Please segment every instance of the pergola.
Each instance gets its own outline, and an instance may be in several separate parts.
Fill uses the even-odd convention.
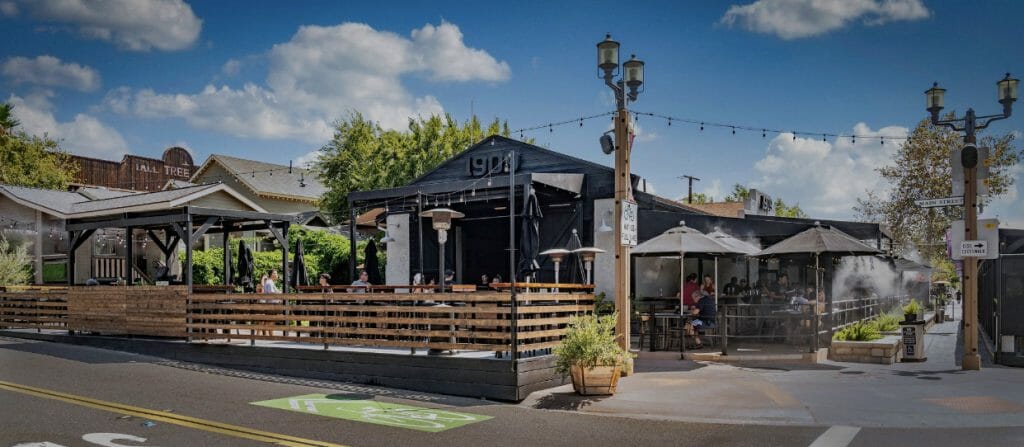
[[[97,229],[112,228],[123,228],[130,241],[135,229],[145,230],[147,235],[163,254],[166,264],[178,243],[184,241],[186,255],[183,267],[183,281],[191,293],[192,283],[193,246],[206,234],[222,234],[224,246],[224,285],[230,285],[231,269],[231,251],[228,243],[230,234],[234,232],[257,230],[268,230],[282,246],[282,267],[281,272],[284,292],[288,292],[288,234],[290,225],[296,221],[293,215],[275,214],[251,211],[219,209],[191,206],[184,206],[159,211],[128,213],[113,211],[109,213],[85,218],[68,219],[66,226],[70,243],[68,259],[68,285],[74,285],[76,251]],[[128,242],[126,249],[128,264],[126,268],[127,282],[132,285],[134,279],[133,244]],[[162,238],[157,232],[163,231]]]

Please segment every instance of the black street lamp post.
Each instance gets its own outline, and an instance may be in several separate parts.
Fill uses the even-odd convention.
[[[936,126],[944,126],[959,132],[964,132],[962,153],[960,161],[964,169],[964,214],[965,231],[964,240],[975,240],[977,236],[977,179],[978,152],[976,146],[976,131],[985,128],[992,122],[1010,117],[1012,112],[1012,104],[1017,98],[1019,80],[1012,78],[1008,72],[1004,78],[997,82],[999,103],[1003,106],[1002,114],[996,115],[977,116],[972,108],[968,108],[964,117],[940,120],[939,115],[944,106],[944,95],[946,90],[934,83],[932,88],[926,91],[927,110],[931,113],[931,123]],[[978,306],[977,302],[978,288],[977,280],[978,272],[978,258],[965,256],[963,285],[964,291],[964,352],[961,366],[965,370],[980,370],[980,357],[978,353]]]

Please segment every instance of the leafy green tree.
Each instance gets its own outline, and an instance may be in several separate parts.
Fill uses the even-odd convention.
[[[13,132],[13,129],[21,124],[14,118],[13,111],[14,105],[7,103],[2,103],[0,106],[0,136]]]
[[[775,216],[781,217],[800,218],[805,218],[809,216],[801,209],[798,203],[791,206],[787,204],[782,198],[776,198],[773,205]],[[725,199],[725,201],[732,202],[741,202],[746,201],[749,196],[749,189],[738,183],[734,185],[733,190]]]
[[[32,260],[28,254],[26,245],[12,246],[3,235],[0,235],[0,286],[27,284],[30,280]]]
[[[11,112],[14,107],[9,104],[1,104],[0,109],[0,183],[12,185],[65,190],[78,171],[78,166],[68,154],[60,149],[57,142],[45,136],[41,137],[28,135],[24,132],[12,130],[18,125]]]
[[[385,130],[378,124],[366,119],[359,113],[352,113],[348,119],[337,123],[332,140],[320,149],[320,160],[315,169],[321,180],[329,189],[322,201],[322,209],[336,220],[347,219],[347,195],[353,191],[388,188],[404,185],[489,135],[496,134],[510,136],[508,125],[496,119],[485,128],[475,116],[461,125],[449,115],[415,119],[410,119],[408,127],[405,131]]]
[[[944,235],[951,222],[962,218],[964,207],[919,208],[914,200],[952,196],[952,173],[949,153],[963,145],[961,133],[945,128],[936,128],[927,120],[922,120],[916,127],[907,141],[901,145],[892,163],[877,169],[878,173],[890,183],[892,189],[883,195],[869,190],[866,197],[859,199],[855,210],[861,220],[883,223],[889,227],[896,250],[903,252],[916,249],[933,265],[945,257]],[[1014,146],[1014,133],[998,136],[985,136],[979,139],[979,146],[990,147],[990,153],[986,163],[989,168],[988,188],[991,195],[982,198],[982,204],[1007,192],[1015,180],[1007,170],[1019,161],[1021,154]]]

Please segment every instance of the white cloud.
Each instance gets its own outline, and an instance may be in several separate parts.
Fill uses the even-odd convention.
[[[10,17],[17,16],[19,12],[19,10],[16,4],[10,1],[0,2],[0,14]]]
[[[315,150],[307,153],[297,158],[294,163],[294,166],[305,168],[307,169],[318,162],[321,154],[320,150]]]
[[[982,217],[997,217],[1000,221],[1000,227],[1005,228],[1024,229],[1024,191],[1024,185],[1021,184],[1024,179],[1024,165],[1019,163],[1012,166],[1006,171],[1007,175],[1014,179],[1014,184],[1009,188],[1005,194],[991,201],[985,209]]]
[[[92,116],[79,113],[71,121],[59,122],[54,115],[53,106],[49,99],[54,95],[49,92],[37,92],[23,97],[11,95],[7,101],[14,105],[14,115],[21,122],[20,129],[30,134],[41,135],[46,134],[50,137],[61,141],[61,147],[71,153],[109,159],[118,159],[129,151],[127,145],[120,133]]]
[[[196,17],[189,5],[180,0],[111,0],[99,1],[77,0],[16,0],[0,8],[4,14],[11,16],[24,12],[35,19],[46,22],[65,24],[73,28],[82,36],[86,38],[113,42],[121,48],[134,51],[147,51],[154,48],[165,51],[181,50],[190,47],[198,39],[203,21]]]
[[[732,26],[737,25],[747,30],[767,34],[774,34],[786,40],[816,36],[845,27],[849,23],[859,21],[872,27],[894,21],[907,21],[923,19],[929,17],[930,13],[920,0],[758,0],[751,4],[731,6],[719,21],[721,25]]]
[[[211,85],[194,94],[159,93],[146,89],[136,91],[126,88],[117,89],[108,96],[107,103],[112,110],[149,117],[178,117],[195,127],[218,131],[241,137],[296,139],[312,143],[323,143],[331,137],[332,121],[346,118],[350,112],[357,111],[386,128],[404,128],[409,118],[441,113],[444,109],[435,97],[429,95],[414,97],[403,85],[401,76],[415,74],[437,81],[500,81],[509,78],[508,65],[495,59],[483,51],[466,47],[457,26],[446,22],[438,26],[428,25],[411,32],[411,39],[389,32],[376,30],[365,24],[346,23],[334,26],[303,26],[287,42],[275,45],[268,53],[269,67],[265,86],[247,83],[241,89]]]
[[[726,194],[722,187],[722,183],[721,179],[716,178],[709,183],[706,187],[701,190],[701,193],[705,194],[709,198],[715,201],[719,202],[724,201]]]
[[[241,62],[236,59],[229,59],[222,67],[222,73],[227,76],[233,76],[237,75],[240,71],[241,67]]]
[[[782,133],[770,141],[766,155],[755,163],[754,168],[762,177],[751,185],[791,204],[799,203],[802,209],[813,217],[830,217],[845,218],[853,215],[852,207],[856,204],[856,198],[865,196],[865,191],[870,190],[884,194],[890,186],[878,175],[875,169],[891,162],[902,140],[896,139],[908,136],[909,130],[903,127],[892,126],[873,131],[865,123],[858,123],[853,129],[853,134],[862,137],[887,137],[884,145],[879,138],[860,138],[854,143],[848,138],[840,138],[836,141],[823,141],[813,138],[794,138],[792,133]]]
[[[10,57],[0,65],[0,72],[14,84],[31,84],[52,87],[65,87],[81,91],[93,91],[99,88],[101,82],[99,73],[94,68],[73,63],[64,63],[58,58],[47,55],[43,55],[32,59],[21,57]]]

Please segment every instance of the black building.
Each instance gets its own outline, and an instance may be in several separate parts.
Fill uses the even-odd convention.
[[[602,267],[612,264],[612,232],[601,232],[616,224],[608,210],[613,206],[614,185],[612,168],[497,135],[488,137],[405,186],[382,190],[352,192],[348,199],[354,214],[383,207],[380,220],[393,242],[388,243],[387,283],[408,284],[415,272],[423,272],[426,277],[440,280],[437,236],[429,218],[418,218],[420,211],[438,207],[449,208],[464,213],[466,217],[454,221],[445,246],[445,266],[456,271],[456,282],[473,284],[484,274],[492,277],[496,274],[507,280],[520,260],[510,263],[510,237],[514,231],[517,242],[521,239],[525,197],[535,194],[542,216],[539,220],[540,250],[557,247],[596,246],[609,252],[598,256],[595,277],[598,291],[612,292],[610,272],[601,276]],[[639,176],[633,175],[634,197],[638,205],[638,236],[641,243],[685,221],[687,225],[706,233],[718,229],[736,235],[753,235],[766,246],[803,231],[818,222],[835,227],[858,239],[873,241],[880,247],[887,238],[878,224],[815,219],[797,219],[763,216],[732,218],[710,215],[692,207],[645,192],[645,183]],[[540,267],[536,279],[541,282],[554,282],[554,264],[545,257],[537,257]],[[561,264],[560,280],[581,282],[579,269],[570,262]],[[514,206],[514,222],[510,220],[510,204]]]

